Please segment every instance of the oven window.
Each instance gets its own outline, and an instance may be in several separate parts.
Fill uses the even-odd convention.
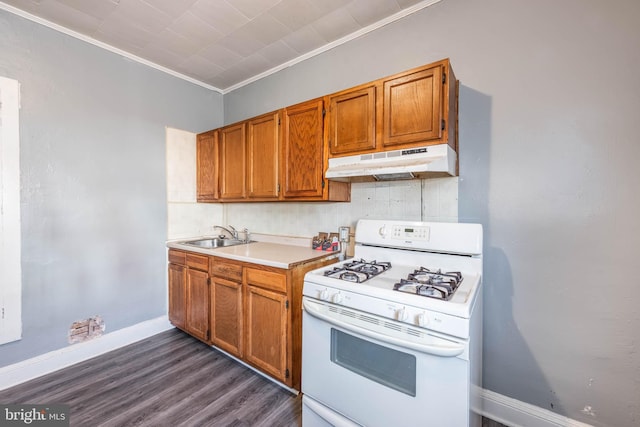
[[[416,396],[416,360],[415,356],[382,346],[353,336],[332,328],[331,333],[331,361],[364,377],[383,385],[411,396]]]

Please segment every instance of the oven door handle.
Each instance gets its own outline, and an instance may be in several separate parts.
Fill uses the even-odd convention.
[[[401,339],[370,330],[359,327],[343,321],[325,313],[322,313],[318,305],[306,299],[303,299],[303,309],[310,315],[339,327],[364,336],[401,347],[408,348],[426,354],[443,357],[455,357],[461,355],[465,350],[465,345],[452,343],[449,345],[427,345]]]

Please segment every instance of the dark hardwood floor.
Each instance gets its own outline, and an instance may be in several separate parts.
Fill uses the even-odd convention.
[[[174,329],[75,365],[5,390],[0,391],[0,402],[6,404],[45,404],[62,403],[70,405],[70,426],[238,426],[299,426],[301,422],[301,399],[214,349],[178,330]]]
[[[50,404],[61,403],[70,405],[70,425],[81,427],[119,427],[140,426],[167,427],[187,426],[191,427],[226,426],[242,427],[257,426],[301,426],[301,395],[296,396],[221,353],[177,329],[173,329],[86,361],[10,388],[0,391],[0,404]],[[483,427],[505,427],[486,418],[483,422]]]

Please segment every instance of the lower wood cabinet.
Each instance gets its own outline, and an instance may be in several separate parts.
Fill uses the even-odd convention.
[[[171,323],[195,337],[203,341],[209,341],[209,288],[208,257],[175,250],[169,250],[168,280],[169,294],[169,311],[168,316]]]
[[[186,329],[186,268],[184,265],[169,263],[168,270],[168,288],[169,293],[168,308],[168,316],[171,323],[175,326],[181,329]]]
[[[209,277],[207,272],[188,268],[187,270],[186,293],[186,327],[187,331],[200,340],[205,341],[209,340]]]
[[[290,301],[287,285],[289,281],[286,271],[268,270],[257,268],[245,268],[245,296],[246,300],[245,327],[246,352],[245,357],[248,362],[258,367],[280,381],[288,385],[292,385],[290,369],[292,365],[291,351],[288,351],[291,340],[289,331],[291,322],[289,313]]]
[[[169,249],[169,319],[173,325],[198,338],[223,350],[290,387],[299,390],[301,383],[301,321],[302,315],[301,300],[304,274],[308,271],[335,262],[336,258],[312,261],[287,269],[278,268],[226,259],[222,257],[204,255]]]
[[[210,267],[212,287],[210,296],[211,320],[211,342],[216,346],[239,358],[243,357],[243,324],[242,265],[210,256]]]

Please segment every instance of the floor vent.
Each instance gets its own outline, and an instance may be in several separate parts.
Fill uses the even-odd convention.
[[[104,320],[99,316],[95,316],[88,319],[74,322],[69,329],[68,342],[71,344],[83,342],[100,336],[102,335],[105,329]]]

